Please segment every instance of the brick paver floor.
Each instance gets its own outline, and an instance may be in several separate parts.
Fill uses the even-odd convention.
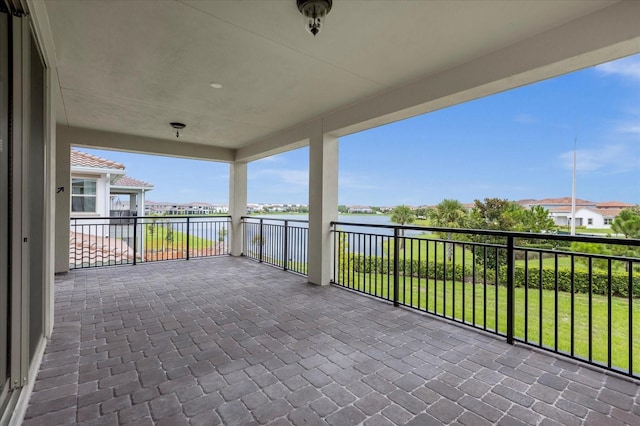
[[[240,258],[225,257],[73,271],[56,279],[56,327],[43,359],[24,425],[101,424],[210,425],[214,424],[331,425],[528,424],[595,425],[640,424],[640,385],[525,347],[511,346],[499,339],[335,287],[319,287],[307,284],[304,278]]]

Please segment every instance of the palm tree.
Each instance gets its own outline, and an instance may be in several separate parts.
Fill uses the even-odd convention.
[[[415,219],[415,215],[411,208],[405,205],[401,205],[394,208],[391,212],[391,216],[390,218],[391,222],[396,223],[402,225],[413,223]],[[401,228],[399,234],[401,238],[399,242],[400,244],[399,246],[401,249],[404,245],[404,229]]]
[[[434,226],[448,228],[460,228],[464,227],[467,221],[467,211],[463,205],[459,201],[451,199],[445,199],[429,211],[430,212],[429,216]],[[454,248],[453,244],[448,244],[447,253],[450,260],[452,257]],[[452,232],[447,232],[443,237],[447,240],[452,240]]]

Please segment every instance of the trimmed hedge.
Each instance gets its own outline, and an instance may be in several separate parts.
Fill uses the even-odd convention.
[[[460,262],[454,266],[449,263],[420,261],[416,260],[399,260],[399,275],[440,280],[451,280],[472,282],[474,270],[472,265],[466,263],[464,271]],[[393,275],[393,259],[373,256],[349,255],[345,254],[337,260],[341,262],[339,266],[340,274],[346,274],[348,270],[358,273],[376,273],[386,275]],[[538,267],[529,267],[526,272],[524,267],[516,265],[514,269],[514,281],[516,287],[525,287],[525,274],[527,274],[527,284],[529,288],[539,288],[541,278],[543,290],[556,290],[556,270],[551,267],[543,267],[542,273]],[[612,272],[611,279],[612,295],[620,297],[629,297],[629,283],[628,272]],[[594,269],[592,273],[591,285],[593,294],[607,295],[608,291],[608,272]],[[575,293],[589,293],[589,275],[587,271],[577,270],[573,272]],[[571,270],[566,268],[558,268],[557,273],[557,289],[564,292],[571,292]],[[497,284],[505,287],[507,279],[506,266],[501,266],[497,274]],[[634,273],[633,280],[633,297],[640,297],[640,275]],[[496,273],[495,269],[486,268],[486,283],[492,285],[496,284]],[[475,272],[475,283],[484,283],[484,268],[480,265],[476,265]]]

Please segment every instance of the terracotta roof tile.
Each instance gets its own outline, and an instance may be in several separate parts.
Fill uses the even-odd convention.
[[[618,208],[631,207],[634,205],[628,203],[616,201],[608,201],[604,202],[600,202],[595,206],[599,208]]]
[[[617,217],[623,209],[624,208],[598,208],[596,211],[602,215],[603,217],[612,218]]]
[[[116,178],[113,182],[111,186],[114,187],[132,187],[149,188],[153,188],[154,186],[144,181],[129,177],[129,176],[124,175]]]
[[[90,154],[74,150],[71,150],[71,166],[82,167],[92,167],[97,168],[108,169],[125,170],[125,165],[109,160]]]
[[[535,201],[535,204],[540,205],[571,205],[572,202],[571,197],[563,197],[559,198],[549,198]],[[576,198],[576,205],[591,205],[595,207],[596,203],[591,201],[582,199]]]

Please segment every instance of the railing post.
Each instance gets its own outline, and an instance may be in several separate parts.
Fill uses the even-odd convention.
[[[239,228],[242,236],[241,239],[242,244],[241,245],[241,251],[240,256],[245,256],[244,250],[250,244],[247,240],[246,219],[247,218],[241,217],[240,222],[240,226]],[[227,241],[228,241],[227,246],[227,254],[232,253],[229,247],[231,240],[231,236],[232,228],[231,230],[232,221],[231,217],[227,219],[227,226],[229,233]]]
[[[283,268],[286,272],[287,271],[288,267],[288,220],[284,220],[284,232],[283,253]]]
[[[262,262],[263,258],[263,247],[264,243],[263,230],[263,220],[261,217],[260,221],[259,232],[259,237],[258,241],[259,245],[259,262]]]
[[[133,226],[134,230],[133,241],[133,265],[135,266],[137,263],[137,216],[134,216],[134,221]]]
[[[190,258],[189,252],[190,250],[189,246],[190,234],[189,227],[190,229],[190,219],[191,218],[187,217],[187,221],[186,238],[186,260],[189,260]]]
[[[507,239],[507,313],[507,344],[514,344],[514,299],[515,295],[514,286],[514,264],[515,260],[514,249],[514,236],[508,236]],[[496,331],[497,329],[497,323],[496,325]]]
[[[394,258],[393,263],[394,261],[393,282],[394,289],[393,302],[395,307],[399,306],[399,300],[398,296],[399,288],[399,227],[394,227]]]

